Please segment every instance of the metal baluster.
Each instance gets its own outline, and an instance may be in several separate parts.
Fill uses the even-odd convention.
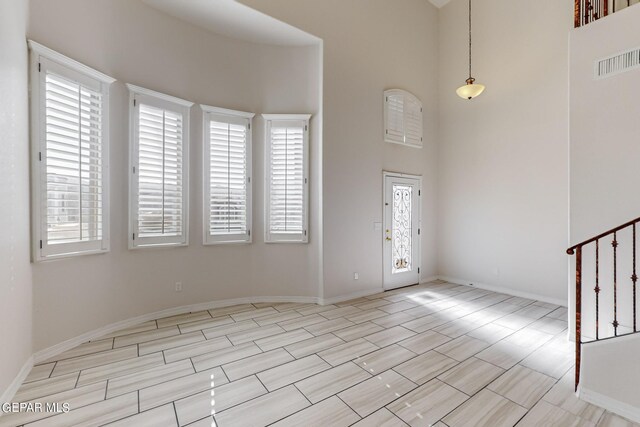
[[[595,279],[596,281],[596,285],[594,289],[596,297],[596,340],[600,339],[599,338],[599,295],[600,291],[599,282],[599,240],[595,240],[596,246],[596,275]]]
[[[633,332],[637,332],[636,315],[636,308],[637,303],[636,292],[636,285],[638,277],[636,273],[636,225],[634,222],[633,227],[633,274],[631,278],[633,285]]]
[[[585,24],[587,24],[591,21],[590,16],[590,0],[585,0],[585,12],[584,10],[585,16]]]
[[[614,328],[614,335],[616,336],[618,335],[617,330],[619,324],[617,320],[617,249],[618,245],[617,238],[617,234],[615,231],[612,243],[614,257],[613,274],[614,299],[614,320],[612,324]]]
[[[574,0],[574,28],[577,28],[581,26],[581,21],[580,17],[581,11],[581,0]]]
[[[578,247],[576,251],[576,320],[575,329],[576,327],[575,336],[576,349],[575,372],[575,388],[576,392],[579,383],[580,377],[581,353],[581,301],[582,297],[581,292],[582,283],[581,279],[582,263],[582,247]]]

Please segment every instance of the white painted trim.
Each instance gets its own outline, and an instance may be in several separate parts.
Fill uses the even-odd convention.
[[[295,296],[266,296],[237,298],[199,303],[166,309],[134,317],[98,328],[39,351],[34,354],[31,361],[31,365],[41,363],[61,353],[86,342],[98,339],[107,334],[152,320],[193,312],[241,304],[271,302],[276,303],[290,302],[328,305],[376,294],[385,291],[381,286],[348,294],[328,298]],[[421,284],[437,280],[442,280],[456,284],[465,284],[466,282],[440,276],[426,278]],[[545,301],[540,297],[534,297],[530,295],[524,297]],[[502,292],[516,296],[524,296],[514,293]]]
[[[263,114],[264,120],[264,183],[264,192],[263,196],[264,200],[264,207],[263,211],[264,219],[264,243],[271,244],[308,244],[310,236],[309,222],[310,166],[310,114]],[[303,185],[302,222],[302,233],[281,233],[271,232],[270,218],[271,214],[271,148],[272,144],[271,135],[272,126],[274,122],[279,123],[284,126],[289,127],[303,127],[303,175],[304,181]]]
[[[422,148],[424,139],[424,121],[423,102],[412,93],[402,89],[388,89],[383,92],[383,111],[384,109],[383,120],[384,125],[383,134],[383,140],[388,143],[397,144],[414,148]],[[388,104],[389,102],[389,98],[395,96],[402,97],[403,113],[403,124],[402,141],[393,138],[389,133],[389,116],[390,112]],[[407,140],[407,130],[405,125],[410,119],[407,114],[408,109],[406,108],[407,101],[412,101],[420,106],[420,141],[412,142]]]
[[[640,408],[628,404],[588,389],[581,386],[578,389],[577,396],[581,399],[589,403],[596,405],[616,414],[640,424]]]
[[[127,83],[126,85],[129,91],[133,93],[149,96],[155,98],[157,98],[189,108],[195,104],[193,102],[162,93],[131,84]]]
[[[253,187],[254,183],[253,174],[253,125],[252,121],[253,113],[236,112],[232,114],[222,113],[214,110],[234,111],[215,107],[203,106],[213,110],[203,110],[203,135],[202,178],[203,192],[202,207],[203,211],[202,222],[202,241],[204,246],[251,244],[253,240],[252,232],[253,228]],[[245,161],[247,184],[245,198],[246,232],[242,234],[238,233],[223,235],[210,235],[211,207],[211,188],[210,184],[211,168],[211,137],[210,126],[212,121],[246,126],[245,141],[246,157]]]
[[[318,271],[317,276],[318,280],[317,285],[319,298],[324,299],[324,221],[322,213],[324,210],[323,185],[324,177],[323,167],[324,149],[323,132],[324,124],[324,104],[323,100],[324,88],[324,41],[320,38],[319,45],[319,55],[318,72],[319,80],[317,96],[319,101],[318,110],[314,119],[314,129],[317,129],[316,141],[313,141],[317,148],[315,162],[320,167],[314,168],[310,165],[310,169],[317,174],[317,178],[313,184],[317,192],[317,210],[320,214],[317,217],[317,228],[315,236],[317,247],[321,249],[317,251],[318,255]],[[313,187],[309,186],[309,195]],[[312,153],[310,144],[310,153]]]
[[[318,297],[309,297],[263,296],[261,297],[247,297],[200,303],[171,308],[149,313],[113,323],[91,331],[86,332],[75,337],[36,352],[33,356],[33,360],[35,364],[41,363],[63,352],[71,349],[86,342],[98,339],[110,333],[149,321],[171,316],[211,309],[241,304],[269,302],[279,303],[284,302],[311,303],[319,303]]]
[[[371,295],[377,294],[382,292],[395,290],[393,289],[385,289],[382,287],[366,290],[360,291],[348,294],[327,298],[319,298],[318,304],[323,305],[333,304],[342,302]],[[420,280],[420,284],[427,284],[435,281],[439,279],[437,275]]]
[[[438,279],[455,284],[467,286],[505,294],[539,301],[553,304],[565,307],[567,307],[567,302],[562,300],[541,295],[534,293],[518,291],[510,288],[498,286],[489,285],[470,280],[466,280],[445,276],[438,276]]]
[[[416,175],[384,170],[382,172],[382,190],[383,194],[382,207],[383,230],[392,229],[391,225],[387,225],[388,216],[393,214],[390,213],[391,207],[386,205],[387,193],[387,178],[397,178],[417,181],[418,191],[417,197],[419,202],[416,208],[418,215],[418,224],[416,228],[417,238],[415,238],[417,251],[418,255],[418,260],[414,266],[418,271],[418,282],[422,283],[419,270],[422,268],[422,239],[420,233],[422,226],[422,210],[421,195],[423,180],[422,175]],[[386,243],[383,239],[382,280],[382,285],[384,290],[391,290],[411,285],[406,283],[396,284],[391,284],[385,283],[387,280],[387,275],[385,271],[386,267],[391,264],[391,250],[386,248]],[[381,238],[386,238],[386,232],[383,232]]]
[[[200,108],[201,108],[203,112],[210,113],[220,114],[229,116],[240,117],[248,119],[252,119],[255,115],[255,113],[241,111],[212,106],[200,104]]]
[[[140,250],[158,248],[166,248],[185,247],[189,245],[190,207],[190,127],[191,107],[193,103],[132,85],[128,84],[129,92],[129,158],[128,183],[129,187],[128,220],[128,246],[130,250]],[[139,114],[141,103],[157,108],[182,114],[182,150],[183,168],[182,172],[183,194],[183,227],[182,234],[178,236],[144,237],[139,237],[138,220],[138,210],[139,173],[134,171],[139,171]]]
[[[7,403],[11,402],[20,387],[30,372],[33,367],[34,363],[34,356],[30,356],[26,361],[14,379],[6,390],[0,396],[0,404]]]
[[[326,305],[338,303],[350,300],[380,293],[385,291],[381,286],[380,288],[371,289],[338,296],[334,297],[326,298],[322,298],[319,303],[321,305]]]
[[[420,280],[420,284],[427,284],[439,280],[439,276],[431,276]]]
[[[296,120],[309,121],[313,115],[310,114],[261,114],[265,121],[274,120]]]
[[[29,87],[30,91],[30,156],[31,172],[31,253],[33,262],[41,262],[70,257],[107,253],[110,249],[110,125],[110,116],[109,105],[111,81],[106,81],[99,73],[56,52],[30,41],[33,45],[30,55]],[[80,85],[86,85],[92,89],[101,93],[103,97],[102,134],[101,146],[102,150],[102,239],[83,242],[72,242],[50,245],[47,238],[46,227],[46,217],[43,213],[43,204],[46,200],[46,172],[47,156],[41,154],[46,153],[47,146],[46,129],[46,77],[48,70]]]
[[[86,342],[98,339],[107,334],[149,321],[171,316],[217,308],[226,307],[241,304],[270,302],[271,303],[283,303],[288,302],[327,305],[375,294],[382,292],[382,287],[324,299],[317,297],[283,296],[275,296],[247,297],[199,303],[166,309],[134,317],[107,325],[97,329],[89,331],[75,337],[36,352],[33,356],[32,365],[41,363],[55,356]]]
[[[28,40],[28,45],[31,50],[38,55],[41,55],[49,59],[83,74],[85,74],[102,82],[108,84],[110,84],[116,81],[116,79],[70,58],[32,40]]]

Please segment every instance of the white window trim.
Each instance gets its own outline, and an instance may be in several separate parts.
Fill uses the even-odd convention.
[[[190,141],[189,137],[190,121],[190,108],[193,104],[192,102],[144,88],[130,84],[126,84],[130,94],[129,101],[130,112],[129,117],[130,138],[129,149],[129,230],[128,237],[129,249],[138,249],[189,246],[189,151]],[[144,103],[155,107],[168,109],[182,113],[183,117],[183,209],[183,233],[179,236],[144,238],[138,236],[137,206],[138,202],[138,187],[135,172],[138,166],[138,114],[140,103]]]
[[[390,89],[383,92],[384,118],[384,141],[390,143],[397,144],[414,148],[423,148],[424,130],[423,105],[419,98],[407,91],[400,89]],[[389,135],[389,118],[390,114],[389,109],[389,97],[393,97],[401,97],[404,110],[402,140],[399,140]],[[406,105],[409,103],[406,101],[410,101],[420,106],[420,118],[418,122],[420,127],[419,140],[409,138],[407,134],[407,130],[409,119]]]
[[[265,243],[308,243],[309,235],[308,219],[309,195],[309,125],[312,114],[262,114],[265,123],[264,178],[264,235]],[[271,124],[276,121],[300,121],[304,122],[305,128],[303,135],[303,167],[304,183],[303,206],[303,233],[298,234],[282,233],[270,233],[269,229],[270,225],[269,221],[270,217],[270,157],[271,145],[270,134]]]
[[[252,172],[252,141],[253,125],[252,120],[255,115],[254,113],[240,111],[205,105],[200,105],[203,112],[203,190],[203,245],[238,244],[247,244],[252,243],[252,189],[253,185]],[[222,122],[226,122],[239,124],[242,121],[247,124],[248,128],[246,139],[247,151],[247,158],[246,162],[247,172],[246,214],[247,234],[232,234],[219,236],[211,235],[209,226],[210,222],[210,207],[209,203],[210,199],[210,137],[209,124],[212,119]]]
[[[67,57],[32,40],[28,40],[28,46],[30,50],[30,90],[31,94],[30,111],[31,130],[32,202],[31,216],[32,224],[32,259],[36,262],[74,256],[104,253],[110,251],[109,203],[109,87],[116,79],[109,76]],[[75,80],[85,81],[89,80],[99,83],[103,97],[102,138],[102,189],[103,193],[102,232],[102,240],[97,241],[62,244],[57,244],[55,249],[50,248],[47,244],[45,235],[46,231],[43,226],[42,211],[42,192],[46,190],[46,175],[43,170],[44,164],[41,160],[46,141],[44,123],[42,119],[44,115],[44,97],[41,90],[44,74],[40,72],[42,62],[49,63],[52,68],[57,68],[63,75],[72,76]]]

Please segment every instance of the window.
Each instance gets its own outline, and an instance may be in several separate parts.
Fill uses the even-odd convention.
[[[251,242],[251,121],[253,114],[202,105],[204,116],[204,204],[204,244]]]
[[[29,40],[31,52],[31,99],[33,177],[32,206],[34,249],[34,260],[38,261],[64,256],[105,252],[109,250],[108,209],[108,158],[108,112],[109,86],[114,79],[34,42]]]
[[[422,148],[423,144],[423,109],[421,101],[409,92],[398,89],[384,91],[384,141],[387,142],[401,144],[417,148]]]
[[[131,126],[130,233],[129,239],[131,248],[159,246],[179,246],[188,244],[188,147],[189,113],[192,103],[176,98],[131,85],[127,85],[130,91],[131,101]]]
[[[266,124],[266,146],[265,157],[266,161],[265,198],[266,213],[265,242],[299,242],[306,243],[308,239],[308,208],[308,128],[310,115],[291,115],[263,114]]]

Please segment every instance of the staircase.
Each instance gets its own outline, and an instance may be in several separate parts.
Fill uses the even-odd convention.
[[[640,0],[575,0],[574,13],[574,27],[577,28],[604,17],[611,13],[615,12],[638,3],[640,3]]]
[[[576,392],[580,383],[582,346],[592,343],[627,336],[638,332],[637,317],[638,294],[637,289],[637,230],[640,217],[630,221],[571,247],[566,254],[575,255],[575,339],[576,346],[575,385]],[[615,357],[611,362],[616,363]]]

